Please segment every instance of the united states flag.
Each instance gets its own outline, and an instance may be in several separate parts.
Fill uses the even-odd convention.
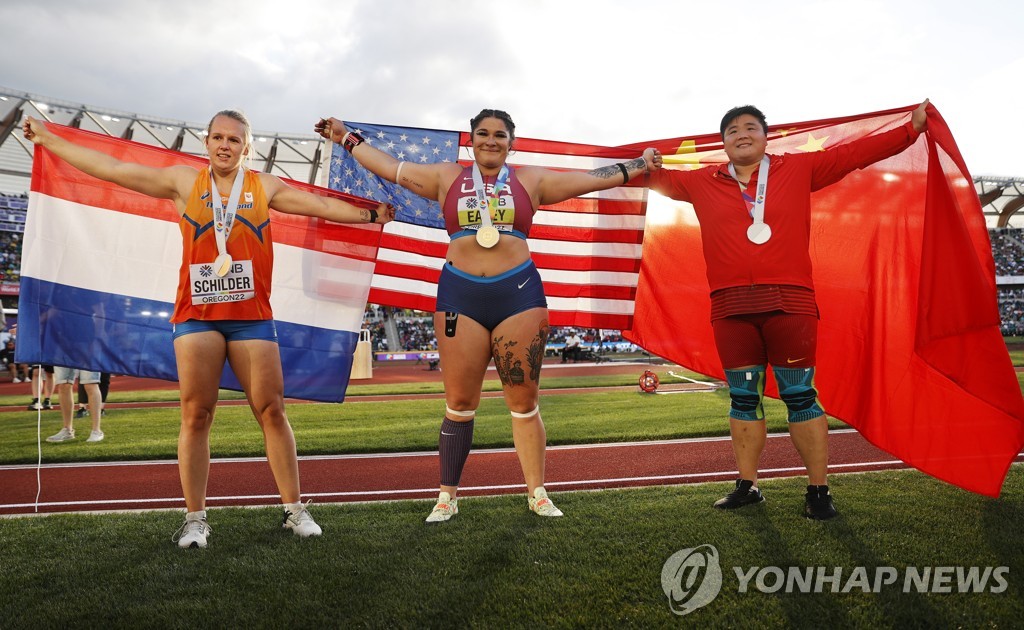
[[[640,266],[646,200],[644,187],[620,187],[537,209],[528,243],[544,283],[552,325],[618,329],[630,329]],[[398,220],[385,226],[368,301],[389,306],[434,312],[437,282],[445,257],[448,241],[439,204],[379,178],[360,166],[340,145],[333,146],[327,186],[341,192],[393,204]],[[455,162],[471,165],[470,133],[346,122],[347,127],[363,136],[367,143],[403,161],[420,163]],[[588,170],[637,156],[636,150],[521,138],[517,138],[508,162],[513,166],[541,166],[558,170]]]

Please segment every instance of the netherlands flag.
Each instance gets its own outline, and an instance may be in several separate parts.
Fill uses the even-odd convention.
[[[23,251],[17,360],[177,381],[169,318],[172,311],[181,257],[180,218],[172,202],[151,198],[83,174],[41,147],[36,147]],[[379,225],[344,225],[272,211],[275,261],[271,303],[276,321],[287,397],[332,402],[343,401],[362,322],[381,232]],[[204,169],[208,162],[188,155],[52,124],[48,128],[73,142],[133,162],[161,168],[181,163]],[[223,389],[242,389],[228,367],[221,380]],[[318,194],[344,197],[338,193],[291,181],[292,186]],[[352,203],[374,208],[361,200],[345,198]]]

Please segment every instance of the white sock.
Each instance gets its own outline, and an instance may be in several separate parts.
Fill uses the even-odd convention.
[[[186,515],[186,520],[206,520],[206,510],[199,510],[201,511],[189,512]]]
[[[285,511],[291,514],[298,514],[303,508],[302,502],[300,500],[299,502],[282,504]]]

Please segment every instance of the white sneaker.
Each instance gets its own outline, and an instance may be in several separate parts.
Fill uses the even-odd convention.
[[[75,438],[75,432],[73,428],[68,428],[64,427],[57,433],[49,437],[45,440],[48,442],[62,442],[72,440]]]
[[[103,440],[106,435],[100,430],[92,430],[89,437],[87,438],[86,442],[99,442]]]
[[[207,537],[212,533],[212,529],[207,523],[205,510],[200,511],[187,513],[185,521],[183,524],[171,538],[172,542],[176,542],[180,548],[207,548]]]
[[[548,497],[546,491],[543,487],[537,487],[534,492],[534,496],[529,497],[528,503],[530,510],[541,516],[550,517],[558,517],[563,516],[563,512],[556,507]]]
[[[449,520],[458,513],[457,499],[453,499],[449,493],[440,491],[437,503],[431,512],[425,520],[426,523],[436,523],[445,522]]]
[[[13,378],[11,382],[16,384],[22,382],[22,379],[17,378]]]
[[[302,538],[322,535],[322,528],[317,524],[306,509],[311,501],[304,504],[298,503],[290,506],[286,504],[285,509],[283,527],[292,529],[295,534]]]

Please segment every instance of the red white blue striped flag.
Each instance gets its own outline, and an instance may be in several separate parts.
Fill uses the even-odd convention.
[[[169,320],[181,261],[181,238],[178,213],[171,201],[154,199],[83,174],[40,147],[36,148],[23,250],[17,357],[20,362],[51,364],[122,374],[177,380]],[[378,225],[346,225],[271,212],[275,256],[271,303],[276,321],[287,397],[333,402],[343,401],[362,321],[380,233]],[[176,152],[51,124],[51,130],[77,143],[126,160],[157,167],[185,164],[204,169],[208,161]],[[227,368],[220,386],[238,390],[241,386]],[[292,186],[321,194],[341,196],[331,191],[291,181]],[[349,200],[373,208],[361,200]]]
[[[644,230],[645,188],[620,187],[538,209],[528,243],[544,284],[552,325],[616,329],[631,328]],[[437,282],[449,241],[437,201],[426,200],[376,176],[360,166],[340,145],[334,145],[328,175],[330,188],[366,198],[394,204],[398,220],[385,226],[369,298],[372,303],[434,312]],[[420,163],[455,162],[470,165],[469,133],[357,123],[345,123],[375,147],[401,160]],[[516,137],[509,163],[513,166],[542,166],[560,170],[587,170],[639,155],[633,150]]]

